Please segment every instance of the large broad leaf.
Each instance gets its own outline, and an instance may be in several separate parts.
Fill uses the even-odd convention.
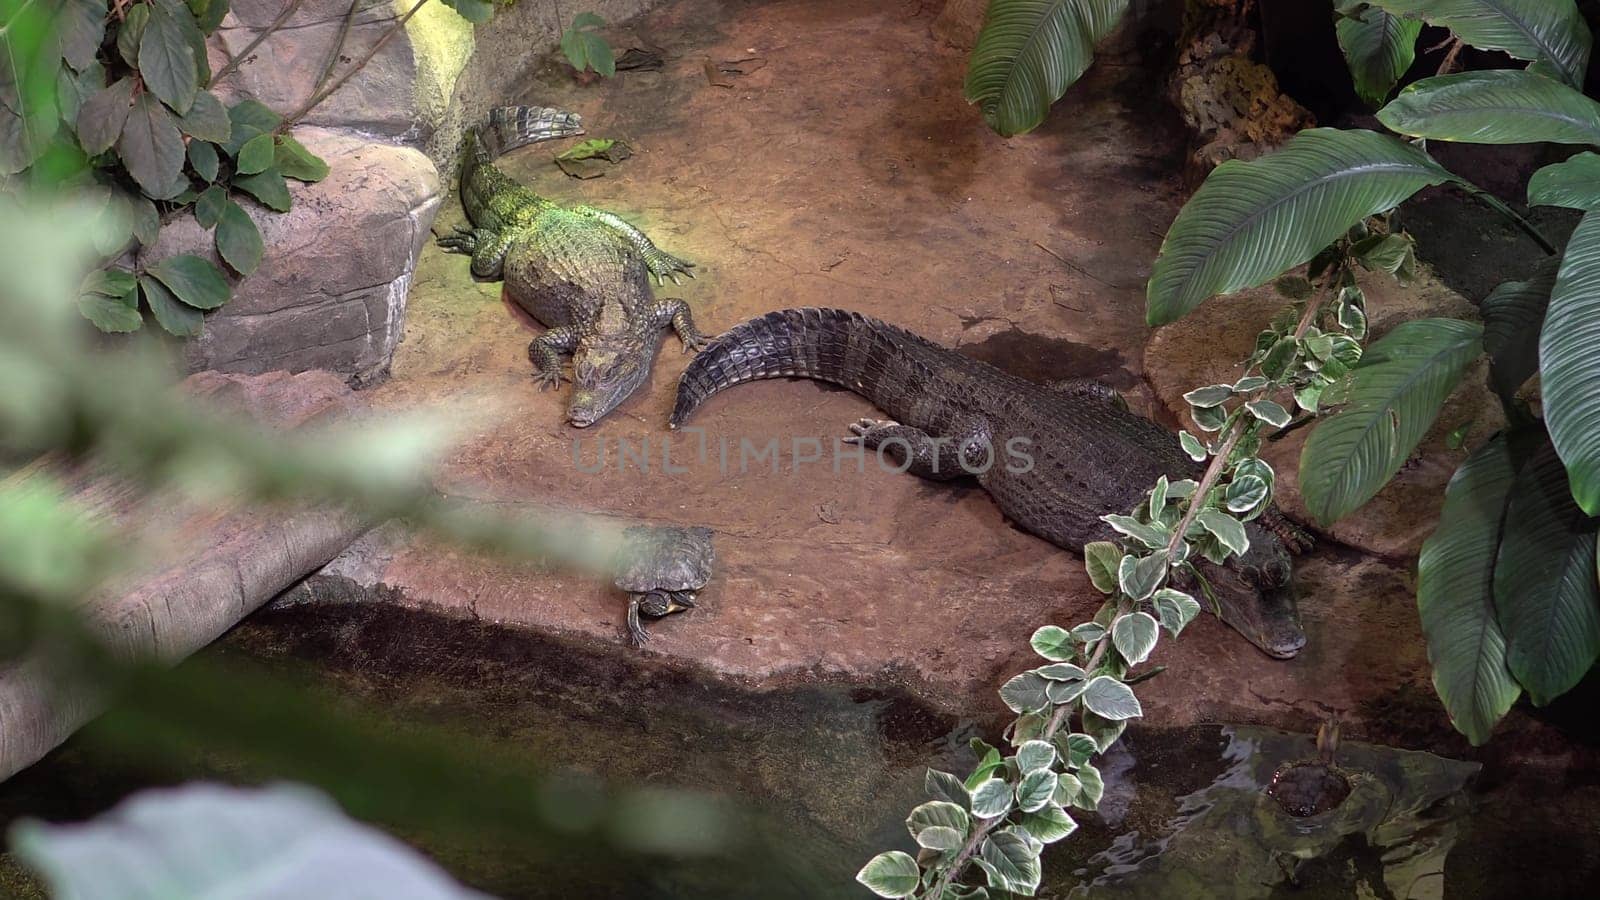
[[[195,55],[185,29],[197,30],[192,15],[180,4],[156,2],[151,7],[149,20],[140,38],[138,54],[139,70],[147,88],[180,115],[188,112],[198,90],[199,76]]]
[[[1500,434],[1474,452],[1457,470],[1447,488],[1438,526],[1422,547],[1418,565],[1417,603],[1435,688],[1456,729],[1476,745],[1487,741],[1493,726],[1518,698],[1521,691],[1507,667],[1505,638],[1498,625],[1493,596],[1494,566],[1507,498],[1516,474],[1506,436]]]
[[[1094,45],[1115,27],[1129,6],[1129,0],[991,0],[970,60],[964,88],[968,100],[979,105],[986,122],[998,133],[1011,135],[1031,130],[1043,121],[1050,108],[1091,64]]]
[[[1536,704],[1543,705],[1576,685],[1600,655],[1600,587],[1596,581],[1596,525],[1571,500],[1565,467],[1547,442],[1520,468],[1510,493],[1494,575],[1495,602],[1499,623],[1507,642],[1507,661],[1511,670]]]
[[[215,239],[219,255],[240,275],[248,276],[253,273],[259,264],[263,253],[263,241],[259,230],[255,223],[241,207],[230,199],[224,202],[217,221]]]
[[[119,900],[130,897],[214,898],[331,896],[342,892],[333,885],[359,886],[360,895],[418,900],[467,900],[484,896],[457,886],[437,866],[401,842],[346,817],[330,800],[307,788],[286,785],[247,789],[200,784],[141,793],[87,824],[55,825],[25,820],[12,833],[17,856],[44,876],[52,896],[82,900]]]
[[[1411,66],[1415,57],[1415,45],[1422,26],[1422,21],[1393,15],[1379,7],[1369,6],[1356,15],[1340,17],[1336,24],[1336,37],[1347,62],[1358,95],[1373,107],[1381,106],[1399,80]]]
[[[129,78],[124,78],[104,87],[86,99],[80,107],[76,125],[80,146],[89,156],[97,155],[111,148],[121,134],[131,109],[135,82]]]
[[[170,113],[152,94],[144,93],[135,98],[117,142],[117,149],[129,172],[147,196],[157,199],[167,199],[176,196],[188,187],[187,180],[180,175],[186,155],[181,135]]]
[[[1587,211],[1600,208],[1600,155],[1586,151],[1577,154],[1562,162],[1545,166],[1534,173],[1528,185],[1528,197],[1530,205],[1556,206]]]
[[[64,0],[59,6],[57,17],[62,57],[74,70],[80,71],[94,62],[96,54],[105,35],[107,0]]]
[[[1508,144],[1546,142],[1573,144],[1600,144],[1600,104],[1561,82],[1528,71],[1493,70],[1461,73],[1424,79],[1409,86],[1376,114],[1382,123],[1398,132],[1417,137],[1449,141],[1490,144]]]
[[[1301,491],[1309,513],[1322,523],[1332,523],[1365,503],[1397,472],[1431,426],[1443,402],[1459,382],[1464,370],[1482,351],[1482,327],[1476,323],[1435,317],[1402,323],[1367,350],[1340,390],[1345,407],[1318,424],[1303,449],[1300,466]]]
[[[194,101],[187,113],[179,118],[179,127],[186,134],[204,141],[219,143],[227,142],[231,136],[231,123],[226,109],[216,97],[208,91],[200,91],[195,96]]]
[[[210,261],[192,254],[183,254],[164,259],[149,267],[147,271],[162,283],[183,303],[200,310],[211,310],[219,307],[229,299],[231,290],[222,272]]]
[[[1508,400],[1538,368],[1539,344],[1541,328],[1559,267],[1558,258],[1542,259],[1533,276],[1527,280],[1502,283],[1481,302],[1480,311],[1484,324],[1484,347],[1491,357],[1490,383],[1494,390]]]
[[[1600,514],[1600,366],[1595,365],[1596,351],[1600,346],[1600,213],[1586,213],[1568,243],[1545,317],[1540,343],[1543,412],[1555,446],[1568,470],[1572,493],[1579,506],[1590,515]]]
[[[1587,68],[1592,36],[1573,0],[1370,0],[1389,12],[1409,15],[1448,29],[1464,42],[1478,48],[1503,51],[1516,58],[1537,62],[1572,85],[1582,85]]]
[[[1227,161],[1214,170],[1177,216],[1166,237],[1147,288],[1147,321],[1154,326],[1176,321],[1211,296],[1260,285],[1321,252],[1362,218],[1390,209],[1425,186],[1459,180],[1418,148],[1377,132],[1320,128],[1302,131],[1276,152],[1251,162]]]

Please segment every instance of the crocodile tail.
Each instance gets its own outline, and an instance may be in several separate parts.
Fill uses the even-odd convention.
[[[491,161],[511,150],[537,142],[583,134],[581,118],[578,114],[547,107],[525,106],[504,106],[490,109],[485,125],[478,127],[475,144],[478,152]]]
[[[670,427],[680,427],[706,399],[723,389],[747,381],[778,377],[808,378],[838,384],[867,398],[892,415],[901,415],[893,398],[907,395],[903,388],[907,378],[927,377],[927,364],[914,356],[919,348],[939,349],[917,336],[876,319],[846,310],[819,308],[796,308],[771,312],[738,325],[716,338],[692,360],[681,377]]]

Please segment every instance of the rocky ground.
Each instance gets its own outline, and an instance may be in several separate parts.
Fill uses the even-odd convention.
[[[1036,133],[1007,140],[990,133],[960,95],[965,54],[930,35],[935,10],[916,2],[680,0],[607,32],[615,46],[658,49],[664,68],[580,85],[563,62],[546,59],[506,101],[556,105],[583,113],[589,136],[625,139],[635,155],[595,180],[569,179],[551,161],[562,145],[519,150],[503,163],[513,175],[552,197],[615,210],[643,227],[666,249],[695,261],[698,279],[659,293],[686,298],[710,333],[774,308],[819,305],[858,308],[1029,378],[1100,377],[1125,392],[1133,406],[1173,425],[1176,395],[1231,370],[1271,308],[1259,297],[1214,302],[1183,330],[1153,335],[1143,323],[1143,282],[1183,194],[1184,132],[1160,94],[1159,72],[1115,60],[1094,68]],[[699,461],[694,435],[672,436],[670,471],[660,465],[673,389],[686,360],[670,338],[651,379],[618,413],[582,433],[563,424],[565,394],[536,391],[524,349],[538,329],[499,297],[499,285],[473,283],[465,259],[428,246],[417,265],[404,337],[389,382],[369,393],[380,407],[447,409],[472,416],[465,440],[448,458],[442,485],[451,493],[503,504],[551,504],[626,520],[708,525],[718,533],[719,570],[696,611],[659,623],[648,650],[636,655],[622,643],[624,599],[602,579],[483,559],[382,531],[349,552],[318,590],[383,589],[372,597],[602,646],[645,667],[698,670],[761,688],[819,677],[901,681],[947,710],[994,714],[993,689],[1030,661],[1026,638],[1037,625],[1085,620],[1099,604],[1076,557],[1011,527],[979,488],[932,484],[849,462],[836,474],[827,448],[848,422],[873,412],[861,398],[801,381],[758,382],[714,399],[697,418],[712,451]],[[1141,688],[1149,722],[1176,727],[1203,721],[1257,722],[1304,730],[1337,713],[1353,736],[1461,751],[1429,684],[1409,567],[1455,460],[1425,462],[1301,561],[1297,578],[1309,644],[1295,661],[1271,661],[1210,616],[1159,653],[1169,671]],[[1375,302],[1411,311],[1459,306],[1463,301],[1432,281],[1413,291],[1374,287]],[[758,448],[778,438],[780,462],[738,466],[741,438]],[[823,461],[797,462],[790,440],[820,439]],[[651,448],[648,469],[618,459],[619,442]],[[1479,417],[1476,396],[1449,413],[1450,427]],[[434,230],[461,219],[451,198]],[[592,470],[603,442],[609,459],[598,473]]]

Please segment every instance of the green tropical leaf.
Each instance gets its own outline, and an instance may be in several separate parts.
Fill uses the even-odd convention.
[[[1094,45],[1114,28],[1128,9],[1129,0],[991,0],[969,62],[964,88],[967,101],[978,104],[986,122],[994,131],[1007,136],[1029,131],[1042,123],[1050,108],[1092,63]]]
[[[289,135],[280,135],[276,145],[272,164],[283,176],[308,183],[319,182],[328,176],[330,170],[328,164]]]
[[[119,55],[130,67],[138,68],[138,55],[143,33],[148,23],[150,15],[150,7],[144,3],[137,3],[129,7],[117,32],[116,45]]]
[[[273,164],[275,151],[274,136],[269,133],[262,133],[243,143],[237,155],[236,171],[241,175],[254,175],[264,171]]]
[[[263,241],[258,227],[248,214],[236,203],[231,200],[225,200],[216,228],[215,240],[219,255],[241,276],[247,276],[253,273],[260,263],[263,252]]]
[[[1279,150],[1252,162],[1227,161],[1213,171],[1176,217],[1164,241],[1147,288],[1147,322],[1159,326],[1179,319],[1211,296],[1257,286],[1314,257],[1365,217],[1390,209],[1424,187],[1458,179],[1416,147],[1377,132],[1318,128],[1300,132]]]
[[[142,247],[152,247],[158,239],[161,225],[160,214],[151,199],[145,196],[128,193],[123,195],[127,202],[131,220],[133,235]]]
[[[179,337],[192,337],[198,335],[203,327],[203,317],[200,311],[181,302],[159,281],[149,275],[141,275],[139,281],[145,300],[159,324],[168,332]]]
[[[230,137],[220,144],[229,156],[236,156],[247,141],[262,134],[274,131],[281,123],[281,116],[257,101],[246,99],[229,108],[230,130]]]
[[[86,293],[79,297],[78,304],[81,314],[103,332],[116,333],[126,333],[136,331],[142,326],[143,319],[136,305],[132,306],[120,298],[97,293]]]
[[[1567,468],[1575,501],[1589,515],[1600,514],[1600,367],[1595,366],[1595,352],[1600,340],[1600,213],[1586,213],[1570,238],[1552,292],[1542,328],[1539,351],[1544,418],[1556,448]]]
[[[198,70],[194,52],[182,26],[194,27],[193,19],[186,9],[182,9],[182,21],[168,4],[158,2],[151,6],[148,22],[140,37],[138,53],[138,67],[145,86],[179,115],[187,113],[194,101],[198,88]]]
[[[212,182],[216,180],[219,170],[220,161],[215,145],[205,140],[195,139],[188,142],[187,149],[187,154],[190,165],[201,178],[208,182]]]
[[[1357,94],[1372,107],[1381,106],[1400,79],[1412,65],[1415,57],[1415,46],[1422,27],[1422,21],[1399,17],[1375,6],[1368,6],[1357,15],[1341,16],[1336,23],[1336,36],[1352,76]]]
[[[1486,742],[1495,724],[1522,693],[1507,666],[1505,638],[1498,623],[1493,592],[1495,559],[1498,551],[1505,508],[1516,473],[1507,437],[1499,434],[1470,455],[1451,478],[1435,532],[1424,542],[1418,564],[1417,602],[1435,689],[1455,727],[1475,745]]]
[[[129,116],[132,105],[135,82],[129,78],[122,78],[91,95],[80,107],[76,127],[80,145],[86,153],[92,156],[105,152],[117,141]]]
[[[920,885],[921,872],[914,858],[901,851],[889,851],[875,856],[857,873],[856,880],[878,896],[888,898],[901,898],[911,896]]]
[[[182,132],[200,140],[221,143],[227,142],[231,136],[231,123],[226,109],[216,97],[208,91],[201,91],[196,94],[188,112],[179,117],[178,126]]]
[[[64,0],[56,14],[59,31],[60,49],[62,57],[73,70],[80,71],[93,63],[105,35],[107,0]]]
[[[231,290],[221,271],[210,261],[192,254],[183,254],[164,259],[147,269],[148,273],[160,281],[181,301],[191,307],[201,310],[211,310],[221,306],[230,298]]]
[[[194,209],[195,218],[202,227],[209,229],[215,227],[220,220],[224,206],[230,202],[225,188],[219,185],[213,185],[202,192],[196,201]]]
[[[1480,304],[1480,314],[1484,323],[1483,345],[1491,358],[1490,384],[1499,395],[1509,400],[1538,368],[1540,331],[1559,268],[1559,258],[1541,259],[1532,277],[1525,281],[1505,282],[1495,288]]]
[[[1534,173],[1528,184],[1528,200],[1530,205],[1556,206],[1587,211],[1600,208],[1600,155],[1585,150],[1562,162],[1545,166]]]
[[[233,187],[248,193],[270,209],[279,212],[286,212],[291,208],[292,199],[282,175],[275,168],[269,168],[259,173],[234,178],[232,182]]]
[[[1300,457],[1301,491],[1308,510],[1320,523],[1332,523],[1367,502],[1395,474],[1419,443],[1468,365],[1482,352],[1482,325],[1461,320],[1437,318],[1404,322],[1371,346],[1350,374],[1343,395],[1346,407],[1320,422],[1308,440]]]
[[[171,114],[151,93],[144,93],[135,97],[117,142],[117,150],[130,174],[147,196],[156,199],[168,199],[176,196],[188,187],[187,179],[181,176],[186,153],[182,138]]]
[[[1448,29],[1465,43],[1481,49],[1502,51],[1516,58],[1545,63],[1569,84],[1582,85],[1587,68],[1592,36],[1573,0],[1369,0],[1388,12],[1411,16]]]
[[[1448,141],[1487,144],[1513,144],[1543,142],[1570,144],[1600,144],[1600,104],[1558,81],[1529,71],[1512,70],[1493,70],[1458,73],[1424,79],[1409,86],[1376,115],[1390,129],[1409,136]]]
[[[1545,442],[1519,470],[1510,492],[1494,574],[1494,596],[1499,625],[1505,636],[1507,665],[1537,705],[1544,705],[1574,686],[1600,656],[1600,586],[1596,580],[1596,525],[1571,500],[1566,471],[1551,445]]]

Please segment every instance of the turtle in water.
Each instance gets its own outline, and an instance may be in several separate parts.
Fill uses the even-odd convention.
[[[709,580],[714,559],[711,529],[702,527],[657,526],[633,526],[624,530],[622,547],[619,554],[615,584],[630,595],[627,622],[628,635],[634,646],[643,646],[649,638],[641,622],[641,616],[657,618],[694,607],[697,594]]]

